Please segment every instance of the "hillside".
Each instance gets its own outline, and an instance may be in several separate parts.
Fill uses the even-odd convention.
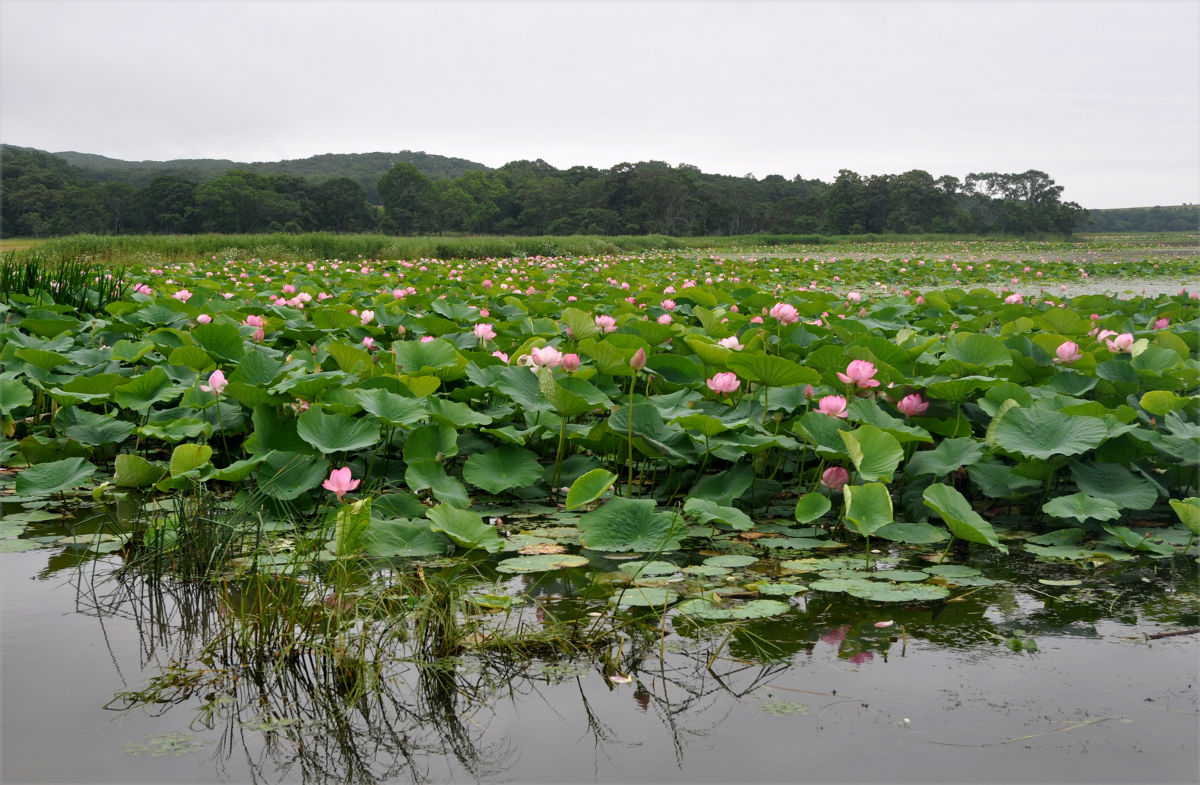
[[[318,182],[336,177],[347,177],[360,183],[370,202],[378,205],[380,201],[377,190],[378,179],[396,163],[411,163],[423,174],[432,179],[454,179],[469,171],[490,169],[485,165],[464,159],[406,150],[394,153],[378,152],[351,154],[322,154],[303,159],[294,159],[269,162],[241,162],[224,159],[178,159],[166,161],[127,161],[94,154],[66,151],[51,154],[85,171],[90,177],[103,182],[120,182],[142,189],[160,175],[172,175],[198,182],[209,181],[232,169],[244,170],[262,174],[290,174]]]

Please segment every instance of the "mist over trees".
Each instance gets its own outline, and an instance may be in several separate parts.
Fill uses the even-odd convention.
[[[816,179],[707,174],[692,166],[653,161],[619,164],[607,169],[579,166],[560,171],[544,161],[514,161],[492,171],[481,166],[447,176],[445,171],[466,162],[434,156],[395,162],[377,170],[371,190],[363,187],[364,171],[353,177],[330,173],[368,164],[364,156],[319,156],[299,162],[276,162],[274,172],[232,167],[214,175],[211,162],[189,161],[183,170],[129,163],[71,153],[89,168],[73,165],[62,155],[5,145],[0,153],[0,235],[38,237],[78,233],[109,234],[135,233],[382,232],[398,234],[658,234],[686,236],[757,234],[998,233],[1013,235],[1068,234],[1087,227],[1089,213],[1077,204],[1061,200],[1062,189],[1044,171],[970,173],[965,179],[913,170],[901,174],[865,175],[843,169],[830,184]],[[178,172],[204,171],[204,178]]]

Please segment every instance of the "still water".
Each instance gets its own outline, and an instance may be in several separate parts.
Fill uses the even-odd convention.
[[[564,661],[513,665],[467,654],[431,670],[398,660],[383,668],[376,689],[344,709],[335,675],[300,662],[274,672],[251,672],[226,696],[216,698],[203,681],[161,703],[120,710],[113,696],[142,688],[174,663],[195,658],[212,617],[211,598],[181,587],[155,592],[137,579],[110,577],[116,557],[78,567],[69,549],[0,554],[2,665],[0,776],[6,783],[31,782],[1195,782],[1199,777],[1198,634],[1148,639],[1148,635],[1198,625],[1193,563],[1182,585],[1155,586],[1155,567],[1138,567],[1132,580],[1110,593],[1021,585],[973,592],[960,601],[924,606],[875,604],[818,593],[792,598],[788,615],[738,626],[687,627],[623,641],[611,669]],[[1036,649],[1013,651],[1012,640],[1034,641]],[[550,595],[562,588],[549,582],[536,590]]]

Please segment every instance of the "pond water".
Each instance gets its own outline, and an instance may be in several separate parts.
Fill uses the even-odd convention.
[[[218,636],[229,595],[210,588],[120,573],[116,554],[90,562],[79,550],[57,547],[0,555],[2,590],[2,779],[6,782],[929,782],[1196,782],[1200,712],[1197,634],[1148,637],[1200,626],[1194,556],[1079,568],[1033,561],[1027,554],[955,553],[997,584],[955,588],[948,602],[882,604],[819,590],[793,596],[786,615],[736,624],[697,624],[674,615],[664,625],[650,608],[625,611],[645,624],[627,626],[599,658],[515,659],[472,649],[431,666],[381,655],[377,681],[353,699],[354,685],[317,660],[239,662],[240,678],[229,678],[230,648],[202,648]],[[499,586],[528,593],[541,614],[581,612],[572,603],[585,571],[565,570],[548,577],[498,576]],[[178,676],[175,689],[130,696],[170,672]],[[912,567],[915,553],[880,553],[882,566]]]

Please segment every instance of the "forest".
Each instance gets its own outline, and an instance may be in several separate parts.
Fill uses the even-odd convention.
[[[832,182],[797,177],[709,174],[692,165],[651,161],[619,164],[608,169],[580,166],[560,170],[542,160],[510,162],[497,169],[422,153],[388,164],[388,154],[330,155],[269,165],[206,161],[132,163],[74,153],[60,155],[6,144],[0,151],[0,173],[3,177],[0,237],[43,237],[73,234],[156,234],[377,231],[391,234],[620,235],[875,234],[965,233],[1021,236],[1066,235],[1089,228],[1089,211],[1061,198],[1063,188],[1042,171],[970,173],[963,179],[916,169],[899,174],[864,175],[843,168]]]

